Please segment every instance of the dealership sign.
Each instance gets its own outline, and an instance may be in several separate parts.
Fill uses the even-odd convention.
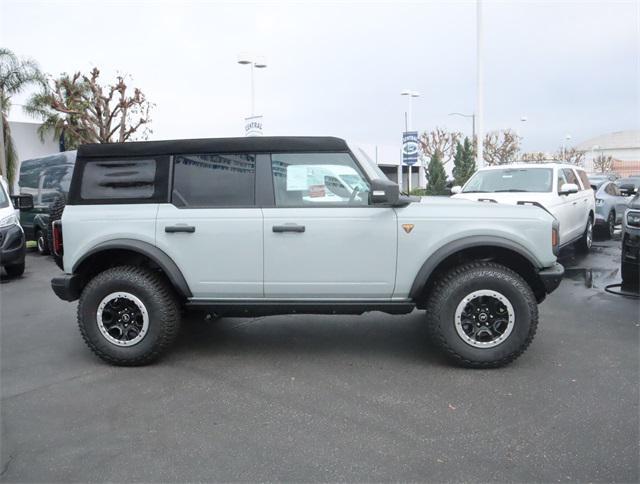
[[[245,136],[251,137],[252,136],[263,136],[263,122],[261,114],[260,116],[252,116],[245,119]]]
[[[418,131],[408,131],[403,133],[402,161],[405,165],[412,166],[418,162],[419,150]]]

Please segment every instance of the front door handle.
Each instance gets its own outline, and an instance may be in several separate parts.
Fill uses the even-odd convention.
[[[272,229],[274,233],[279,233],[290,232],[301,233],[305,232],[305,226],[303,225],[291,224],[286,224],[284,225],[273,225]]]
[[[168,233],[177,233],[181,232],[186,233],[193,233],[195,232],[195,228],[194,226],[184,225],[176,225],[172,226],[165,226],[165,232]]]

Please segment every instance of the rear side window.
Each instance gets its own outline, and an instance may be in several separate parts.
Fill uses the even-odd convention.
[[[581,170],[577,170],[579,177],[582,182],[583,189],[586,190],[590,188],[591,184],[585,171]]]
[[[155,203],[168,201],[168,170],[169,162],[168,157],[155,158],[151,157],[142,157],[133,159],[118,159],[88,160],[81,164],[77,174],[73,178],[69,197],[72,203],[94,203],[98,204],[123,203]]]
[[[178,207],[204,208],[209,207],[249,207],[255,205],[256,156],[252,154],[196,154],[194,155],[178,155],[174,157],[174,172],[172,196],[172,203]]]
[[[154,194],[154,184],[156,173],[156,160],[150,159],[148,160],[104,161],[87,163],[84,170],[81,194],[82,199],[151,199]]]

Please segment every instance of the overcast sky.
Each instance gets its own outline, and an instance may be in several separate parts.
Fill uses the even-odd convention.
[[[399,145],[407,99],[399,95],[404,88],[418,90],[422,96],[414,102],[414,127],[423,131],[439,126],[471,133],[471,120],[447,116],[452,111],[470,113],[474,111],[476,54],[475,2],[304,2],[52,1],[0,0],[0,45],[38,61],[45,72],[56,74],[99,67],[107,79],[119,72],[128,74],[155,104],[152,139],[231,136],[243,135],[243,118],[249,114],[249,69],[236,63],[238,52],[248,51],[265,56],[269,68],[256,72],[256,110],[264,116],[265,135],[336,135],[367,144]],[[575,143],[603,133],[640,127],[640,2],[636,1],[484,1],[485,130],[518,128],[526,151],[555,150],[570,133]],[[25,120],[18,106],[13,107],[12,119]]]

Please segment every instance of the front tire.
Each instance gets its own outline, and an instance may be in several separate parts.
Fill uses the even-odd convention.
[[[179,305],[174,290],[161,274],[147,269],[134,266],[120,266],[108,269],[94,277],[83,290],[78,307],[78,323],[82,336],[89,347],[98,357],[114,365],[127,366],[138,366],[150,363],[159,358],[172,344],[177,336],[180,323]]]
[[[517,274],[509,268],[493,262],[470,262],[452,269],[437,282],[427,301],[427,319],[432,335],[449,358],[462,366],[473,368],[494,368],[503,366],[513,361],[523,353],[534,338],[538,322],[538,311],[535,297],[529,285]]]
[[[25,263],[24,261],[22,262],[17,264],[7,265],[6,264],[5,269],[7,273],[10,277],[17,277],[22,276],[25,270]]]

